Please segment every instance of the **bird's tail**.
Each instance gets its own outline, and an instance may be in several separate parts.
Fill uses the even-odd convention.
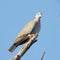
[[[17,46],[13,44],[9,49],[9,52],[13,52],[17,47]]]

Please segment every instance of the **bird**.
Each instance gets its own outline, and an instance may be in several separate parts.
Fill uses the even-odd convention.
[[[25,26],[17,36],[15,39],[15,40],[12,45],[8,50],[10,51],[8,52],[13,52],[18,46],[23,44],[27,42],[25,41],[28,41],[32,36],[32,34],[40,33],[39,32],[41,28],[41,23],[40,22],[42,15],[42,13],[38,12],[37,12],[34,18],[25,25]]]

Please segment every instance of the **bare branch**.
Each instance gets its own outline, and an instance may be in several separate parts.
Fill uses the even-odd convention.
[[[42,55],[40,60],[43,60],[45,54],[45,50]]]
[[[25,43],[22,49],[18,52],[14,58],[11,59],[13,60],[17,60],[21,59],[21,58],[24,54],[30,47],[35,41],[36,37],[37,39],[38,34],[34,34],[34,36],[30,39],[29,40],[29,41]]]

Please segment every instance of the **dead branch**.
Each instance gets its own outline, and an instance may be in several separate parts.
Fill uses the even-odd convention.
[[[35,41],[36,37],[37,39],[38,34],[34,34],[34,36],[30,39],[29,40],[29,41],[25,43],[22,49],[17,53],[15,57],[12,58],[12,60],[17,60],[21,59],[21,58],[30,47]]]
[[[40,60],[43,60],[45,54],[45,50],[42,55]]]

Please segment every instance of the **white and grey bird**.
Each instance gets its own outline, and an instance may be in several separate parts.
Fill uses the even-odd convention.
[[[18,46],[24,44],[28,39],[27,35],[28,36],[31,37],[31,34],[34,34],[39,33],[41,27],[40,23],[40,19],[42,14],[39,12],[35,14],[37,15],[33,18],[35,19],[33,19],[27,24],[26,25],[23,29],[17,36],[13,44],[9,49],[10,52],[13,52],[17,47]]]

